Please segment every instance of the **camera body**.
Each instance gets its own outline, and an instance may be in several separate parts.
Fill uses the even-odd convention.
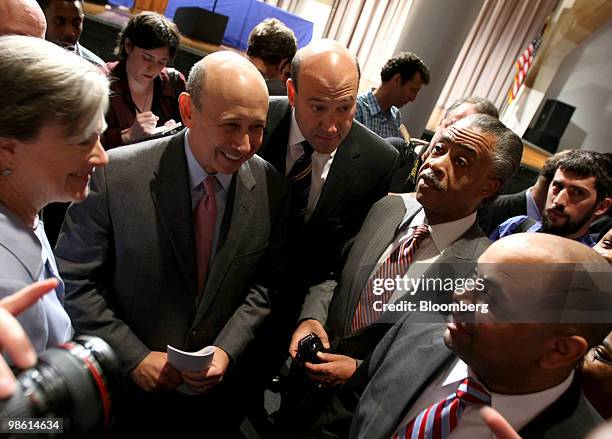
[[[318,351],[327,352],[323,345],[319,337],[315,333],[311,333],[299,341],[298,346],[297,358],[301,363],[308,362],[315,364],[321,363],[317,355]]]
[[[40,353],[37,364],[31,368],[20,372],[17,376],[17,388],[10,398],[0,401],[0,419],[45,418],[63,418],[63,432],[78,435],[107,430],[112,421],[114,412],[113,406],[119,399],[118,395],[122,389],[122,379],[118,360],[109,345],[101,338],[89,336],[79,336],[73,340]]]

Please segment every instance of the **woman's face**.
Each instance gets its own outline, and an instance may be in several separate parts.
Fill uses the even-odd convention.
[[[30,203],[39,208],[51,202],[81,202],[87,197],[89,190],[89,183],[95,167],[104,167],[108,162],[108,157],[100,142],[100,136],[104,122],[102,118],[96,130],[79,136],[66,137],[65,128],[51,123],[44,125],[39,134],[34,140],[20,143],[15,149],[15,162],[13,166],[14,174],[24,189],[29,189],[25,196],[31,197]]]
[[[128,76],[133,80],[143,85],[149,85],[154,79],[168,63],[170,59],[170,55],[169,48],[166,46],[154,49],[142,49],[131,44],[128,39],[125,43],[125,48],[128,55],[126,63]]]

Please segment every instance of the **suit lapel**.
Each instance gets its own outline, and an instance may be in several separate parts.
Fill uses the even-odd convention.
[[[469,272],[474,266],[477,258],[476,251],[479,245],[479,238],[484,237],[479,231],[477,221],[462,236],[441,252],[440,256],[429,268],[424,274],[425,278],[434,277],[445,278],[450,276],[440,273],[446,267],[450,269],[455,276],[463,276]]]
[[[232,186],[233,195],[228,199],[233,199],[232,205],[228,205],[224,217],[224,223],[227,223],[227,235],[214,260],[209,272],[206,286],[193,323],[195,325],[206,313],[219,291],[226,274],[232,262],[249,226],[254,209],[255,201],[252,191],[256,183],[248,161],[241,166],[234,179]]]
[[[327,177],[317,204],[310,220],[314,222],[319,218],[327,219],[332,216],[334,209],[340,204],[342,199],[360,173],[360,167],[357,165],[360,158],[360,151],[357,143],[351,142],[347,139],[338,148]]]
[[[172,137],[161,156],[155,176],[151,184],[151,194],[160,222],[168,236],[173,251],[191,295],[195,298],[197,290],[197,276],[190,189],[189,184],[189,177],[184,149],[184,131],[183,134]]]
[[[380,373],[384,373],[388,381],[387,393],[380,409],[385,413],[377,419],[385,420],[385,425],[381,425],[384,434],[379,437],[390,437],[399,426],[407,412],[434,378],[456,358],[444,345],[442,334],[444,329],[443,325],[416,325],[417,330],[414,337],[396,338],[393,344],[398,343],[393,352],[392,356],[387,356],[374,378]],[[406,365],[397,371],[400,364]],[[405,322],[404,326],[413,324]],[[402,379],[397,379],[399,373]]]
[[[378,260],[386,249],[394,240],[398,227],[407,212],[402,197],[397,196],[391,206],[384,212],[385,216],[380,219],[376,224],[376,229],[373,233],[366,248],[364,249],[362,257],[356,267],[358,271],[353,278],[346,310],[345,334],[351,334],[351,329],[352,319],[363,289],[369,277],[377,267]],[[416,204],[418,207],[410,214],[413,216],[420,210],[421,206]]]

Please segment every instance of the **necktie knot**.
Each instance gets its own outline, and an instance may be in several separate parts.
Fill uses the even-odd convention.
[[[490,394],[479,381],[472,377],[468,377],[459,384],[456,394],[459,399],[463,402],[479,405],[491,405],[491,396]]]
[[[481,383],[472,377],[468,377],[459,383],[457,390],[446,398],[426,408],[407,424],[401,427],[392,437],[394,439],[406,439],[410,438],[425,439],[446,439],[456,427],[463,412],[466,404],[479,405],[491,405],[491,396]]]
[[[216,184],[217,178],[213,175],[208,175],[202,182],[203,185],[207,195],[214,196],[216,192]]]
[[[314,151],[314,148],[306,141],[302,141],[301,144],[303,148],[304,154],[306,156],[311,156]]]

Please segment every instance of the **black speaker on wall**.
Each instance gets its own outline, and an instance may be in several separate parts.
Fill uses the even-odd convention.
[[[545,102],[544,108],[535,124],[534,128],[528,128],[523,137],[525,139],[544,149],[554,153],[557,149],[561,138],[576,108],[557,100],[550,99]]]
[[[229,17],[218,13],[197,7],[180,7],[176,9],[173,20],[183,35],[195,39],[208,43],[216,45],[221,45],[227,25]]]

